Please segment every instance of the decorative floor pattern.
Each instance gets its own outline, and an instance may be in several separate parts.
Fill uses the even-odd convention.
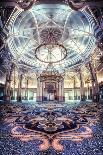
[[[103,155],[103,128],[102,124],[103,124],[102,118],[103,114],[103,104],[90,103],[92,104],[82,104],[76,108],[70,109],[64,106],[55,108],[49,106],[49,105],[45,108],[41,107],[23,106],[25,105],[10,104],[0,105],[0,142],[0,155],[57,155],[55,154],[63,155]]]

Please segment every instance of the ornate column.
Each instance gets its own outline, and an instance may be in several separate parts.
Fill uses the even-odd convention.
[[[5,88],[4,93],[4,101],[6,101],[10,102],[11,98],[10,90],[10,86],[11,82],[10,75],[8,77],[8,73],[7,71],[6,76]]]
[[[90,94],[90,90],[89,86],[90,80],[88,78],[85,82],[85,83],[87,86],[87,99],[91,99],[89,98]]]
[[[16,67],[14,65],[14,74],[13,85],[14,83],[13,88],[13,99],[15,100],[16,99],[15,92],[16,79],[16,72],[15,74],[16,70]]]
[[[28,89],[29,79],[27,77],[27,100],[29,100],[29,94]]]
[[[62,100],[65,101],[64,90],[64,78],[62,81]]]
[[[79,72],[80,84],[80,99],[81,101],[85,101],[85,91],[84,87],[83,76],[81,70]]]
[[[25,79],[25,100],[27,100],[27,85],[26,76]]]
[[[40,94],[39,97],[41,102],[42,100],[42,81],[40,79],[40,85],[39,92],[40,90]]]
[[[59,83],[58,79],[56,85],[57,97],[57,101],[59,101]]]
[[[28,100],[29,100],[28,91],[28,87],[29,81],[28,77],[24,79],[26,80],[25,83],[25,99]]]
[[[61,76],[58,83],[59,95],[59,101],[62,101],[60,102],[64,101],[64,80]]]
[[[36,101],[39,101],[39,82],[37,77],[37,90],[36,97]]]
[[[40,77],[38,77],[37,80],[37,101],[42,101],[42,82],[40,81]]]
[[[95,70],[93,65],[90,61],[88,64],[88,67],[90,71],[91,76],[92,88],[92,99],[94,102],[98,102],[99,100],[99,88],[96,74],[96,70]]]
[[[21,74],[19,75],[18,76],[18,81],[19,79],[18,84],[17,97],[17,102],[22,102],[22,83],[23,75]]]
[[[5,86],[4,93],[4,101],[10,102],[11,98],[11,80],[13,68],[13,66],[12,64],[8,70],[7,69],[6,76]]]
[[[59,83],[59,101],[63,100],[62,99],[62,93],[61,88],[62,90],[61,81],[59,81],[58,85]]]
[[[42,80],[42,102],[44,99],[44,90],[45,84]]]
[[[73,97],[75,101],[76,98],[76,83],[75,78],[74,76],[73,83]]]

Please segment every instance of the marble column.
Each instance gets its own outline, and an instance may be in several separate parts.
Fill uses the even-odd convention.
[[[89,100],[90,93],[89,82],[87,85],[87,99]]]
[[[80,79],[80,99],[81,101],[85,101],[85,93],[84,84],[82,71],[80,69],[79,73]]]
[[[90,71],[91,76],[92,88],[92,99],[94,102],[98,102],[99,100],[99,85],[98,84],[96,72],[94,67],[92,63],[90,61],[88,64],[88,67]]]
[[[43,102],[44,94],[44,90],[45,84],[42,80],[42,100]]]
[[[12,81],[11,77],[12,79],[13,66],[12,64],[11,67],[7,70],[6,74],[6,78],[4,92],[4,101],[10,102],[11,98],[11,79]]]
[[[41,83],[40,78],[37,78],[37,101],[42,101],[42,81]]]
[[[87,100],[91,99],[90,98],[89,95],[90,97],[90,85],[89,87],[90,80],[88,78],[85,82],[87,87],[86,92],[87,90],[86,97],[87,95]]]
[[[56,84],[56,90],[57,92],[56,91],[57,95],[57,101],[59,101],[59,81],[57,81]]]
[[[62,79],[58,82],[58,86],[59,96],[59,101],[62,102],[64,101],[64,80]]]
[[[18,84],[17,97],[17,102],[22,102],[22,83],[23,75],[21,73],[18,77],[18,81],[19,79]]]
[[[62,91],[62,101],[65,101],[64,92],[64,78],[62,81],[62,87],[61,85],[62,89],[61,87]]]
[[[27,78],[25,78],[25,99],[28,100],[29,100],[29,97],[28,92],[29,94],[28,89],[29,79]]]
[[[42,101],[42,86],[43,86],[41,81],[40,80],[40,85],[39,92],[40,90],[39,100]]]
[[[6,75],[6,79],[4,93],[4,101],[10,102],[11,98],[10,90],[11,86],[10,88],[11,81],[9,76],[8,75],[7,73]]]
[[[37,90],[36,97],[36,101],[39,101],[39,86],[38,77],[37,80]]]
[[[13,88],[13,99],[15,100],[16,99],[15,92],[16,88],[15,90],[16,80],[16,67],[14,65],[14,75],[13,79],[14,77],[13,81],[13,85],[14,83]]]
[[[62,88],[61,81],[59,81],[59,101],[62,101]]]
[[[73,98],[75,101],[76,97],[76,81],[74,76],[73,83]]]

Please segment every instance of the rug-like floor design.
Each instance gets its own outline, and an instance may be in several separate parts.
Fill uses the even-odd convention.
[[[92,104],[82,104],[77,107],[71,109],[67,106],[57,107],[49,107],[48,104],[46,108],[40,107],[35,107],[17,104],[10,104],[0,105],[0,155],[57,155],[55,154],[62,155],[103,155],[103,123],[102,119],[103,115],[103,104],[90,103]]]

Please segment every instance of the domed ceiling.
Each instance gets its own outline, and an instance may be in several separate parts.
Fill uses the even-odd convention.
[[[18,8],[15,8],[7,24],[7,26],[9,30],[8,43],[8,47],[13,56],[14,59],[19,65],[28,66],[32,69],[38,72],[41,72],[47,68],[52,65],[54,69],[59,71],[60,72],[64,72],[64,71],[79,65],[81,65],[86,62],[90,55],[93,51],[95,43],[95,39],[93,35],[93,27],[95,24],[91,15],[87,13],[84,9],[81,11],[73,11],[69,6],[61,4],[37,4],[39,5],[34,5],[30,10],[26,11],[24,11]]]

